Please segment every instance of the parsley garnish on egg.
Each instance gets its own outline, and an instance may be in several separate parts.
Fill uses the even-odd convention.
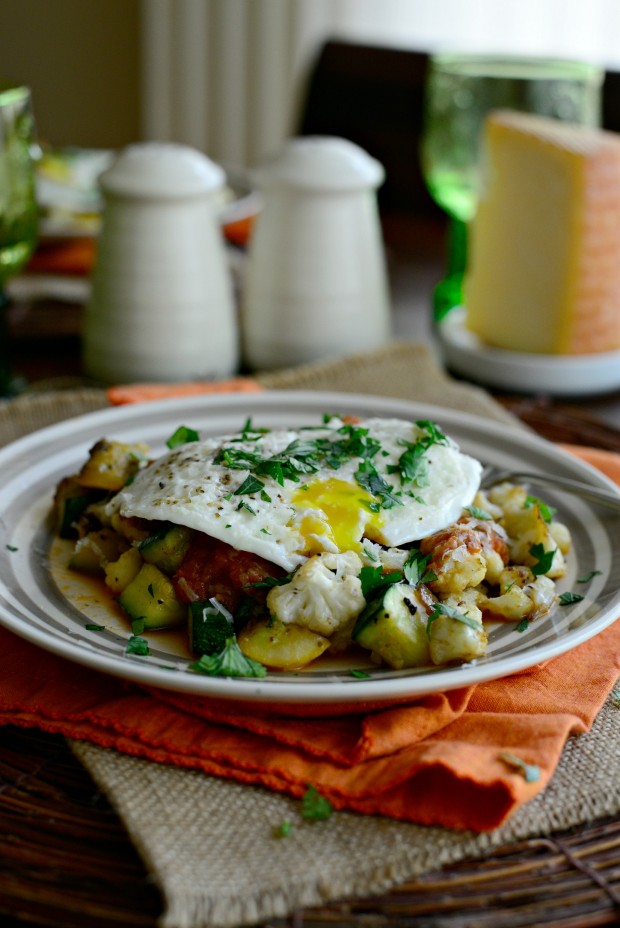
[[[315,474],[324,466],[336,471],[349,461],[359,458],[360,462],[354,479],[374,499],[366,505],[374,512],[403,505],[392,485],[385,480],[373,462],[379,454],[388,456],[379,439],[369,435],[369,429],[350,423],[346,423],[333,430],[333,436],[314,438],[296,438],[281,452],[265,456],[258,450],[226,446],[219,449],[212,462],[229,468],[249,471],[249,476],[234,493],[239,494],[253,494],[265,488],[259,477],[270,477],[283,487],[285,479],[298,483],[302,474]],[[416,424],[423,434],[411,442],[401,439],[400,443],[405,449],[396,464],[386,464],[385,475],[399,474],[401,484],[408,484],[420,488],[429,485],[427,451],[433,444],[447,444],[447,438],[435,423],[420,419]],[[231,441],[258,441],[269,429],[255,429],[248,419],[239,436]],[[325,415],[324,421],[327,425],[333,417]]]
[[[184,444],[191,442],[196,442],[200,440],[200,434],[195,430],[185,426],[180,426],[166,442],[167,447],[172,450]]]

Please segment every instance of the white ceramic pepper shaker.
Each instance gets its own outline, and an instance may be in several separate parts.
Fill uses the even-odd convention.
[[[196,149],[170,143],[144,143],[127,147],[100,179],[104,210],[89,304],[86,309],[83,336],[83,360],[86,373],[104,382],[173,381],[220,378],[234,374],[238,363],[238,336],[231,278],[217,216],[216,197],[225,180],[224,171]]]
[[[311,136],[291,139],[275,158],[264,163],[253,175],[263,198],[263,207],[257,219],[250,244],[243,302],[242,325],[244,359],[253,370],[282,367],[374,349],[390,340],[390,304],[386,265],[375,191],[384,179],[384,168],[357,145],[343,138]]]

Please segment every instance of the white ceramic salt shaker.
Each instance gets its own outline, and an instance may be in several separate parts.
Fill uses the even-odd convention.
[[[128,146],[99,180],[105,208],[92,283],[92,294],[86,310],[83,334],[83,361],[86,372],[103,382],[174,381],[219,378],[231,375],[238,365],[238,335],[232,283],[217,215],[216,198],[226,179],[223,170],[195,148],[169,143],[146,143]]]
[[[244,360],[253,369],[265,369],[282,367],[374,349],[387,342],[390,336],[390,310],[389,287],[375,190],[384,180],[384,168],[356,144],[338,137],[311,136],[290,139],[276,156],[259,167],[253,177],[264,201],[250,242],[244,290],[242,325]]]

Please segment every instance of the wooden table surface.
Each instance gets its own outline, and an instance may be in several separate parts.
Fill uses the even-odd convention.
[[[0,921],[2,928],[95,928],[155,926],[163,906],[159,893],[128,838],[117,815],[76,760],[61,737],[10,727],[0,729]],[[557,928],[620,924],[620,820],[595,822],[549,839],[533,839],[499,849],[483,861],[458,864],[406,883],[378,898],[339,902],[293,913],[289,918],[270,921],[272,928],[364,925],[368,928],[494,928],[542,925]],[[82,304],[59,299],[16,300],[10,311],[11,362],[15,374],[30,383],[81,377],[79,332]],[[595,446],[620,452],[620,392],[612,396],[558,402],[549,397],[500,395],[498,399],[539,433],[552,440]],[[410,257],[392,268],[400,287],[394,314],[399,337],[417,337],[428,323],[428,287],[420,298],[420,274],[427,283],[437,271],[423,254],[419,266]]]

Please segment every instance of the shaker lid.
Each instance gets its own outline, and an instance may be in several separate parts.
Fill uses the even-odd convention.
[[[257,186],[264,188],[282,186],[321,190],[350,190],[379,186],[383,181],[385,174],[383,166],[358,145],[344,138],[328,136],[307,136],[291,138],[276,155],[264,161],[252,174]]]
[[[225,171],[199,151],[191,147],[174,143],[148,142],[126,146],[110,166],[98,179],[103,191],[128,196],[141,197],[170,197],[205,194],[222,187],[225,181]]]

